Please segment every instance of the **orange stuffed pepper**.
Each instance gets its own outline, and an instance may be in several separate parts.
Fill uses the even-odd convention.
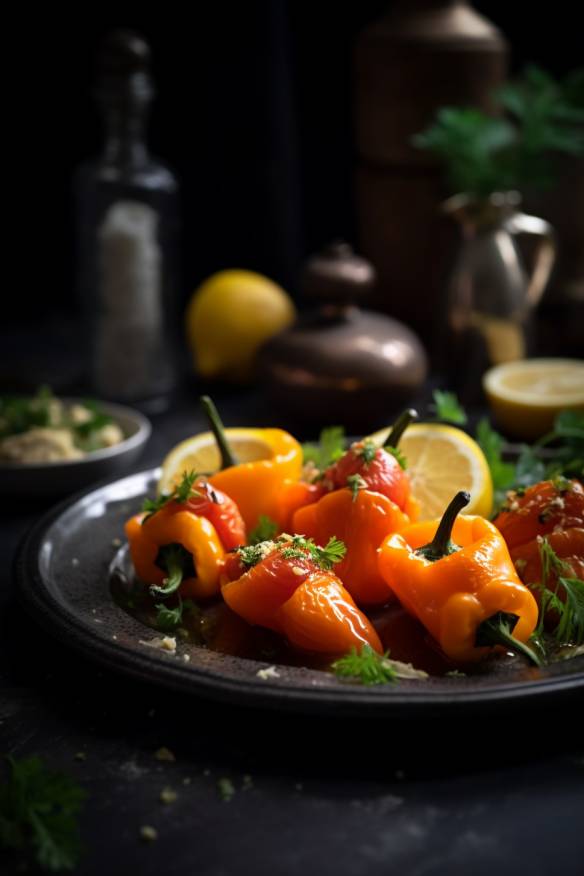
[[[317,544],[324,545],[332,536],[340,539],[346,544],[346,555],[334,570],[358,605],[380,604],[394,599],[392,591],[378,569],[377,554],[380,544],[387,535],[400,530],[411,523],[410,518],[383,494],[366,489],[360,489],[356,482],[355,489],[347,488],[328,493],[317,502],[299,509],[293,516],[293,530],[314,539]]]
[[[133,516],[125,525],[131,556],[138,578],[150,588],[152,594],[164,598],[178,591],[182,597],[207,598],[218,593],[225,552],[245,542],[246,538],[245,526],[236,505],[231,499],[202,479],[195,480],[195,476],[185,474],[181,483],[172,493],[153,502],[147,502],[143,513]]]
[[[410,482],[406,468],[406,461],[398,449],[399,442],[408,425],[418,417],[417,412],[411,409],[405,411],[398,419],[384,441],[379,446],[370,437],[353,443],[346,453],[324,472],[323,482],[327,490],[335,490],[358,483],[362,488],[381,494],[391,501],[413,521],[418,517],[419,506],[412,496]]]
[[[223,598],[229,607],[251,624],[267,627],[286,637],[292,645],[302,650],[337,655],[346,653],[353,647],[360,649],[366,644],[381,654],[382,648],[376,632],[364,614],[360,611],[331,568],[342,558],[344,547],[338,540],[333,540],[322,549],[303,537],[282,536],[278,540],[240,549],[227,557],[222,590]]]
[[[579,481],[558,477],[551,480],[543,481],[528,488],[510,492],[503,508],[494,521],[505,539],[519,577],[533,592],[537,600],[541,602],[541,585],[564,601],[566,597],[565,589],[557,586],[560,575],[584,580],[584,489]],[[552,550],[554,558],[553,562],[541,562],[545,551],[544,539]],[[550,611],[546,621],[557,622],[557,616],[555,611]]]
[[[429,521],[413,525],[385,539],[379,551],[379,570],[406,610],[423,623],[449,658],[460,663],[475,661],[485,656],[493,645],[500,645],[522,653],[539,666],[540,658],[526,643],[535,629],[538,619],[538,607],[533,595],[519,580],[503,538],[489,521],[477,516],[457,517],[458,513],[470,500],[469,494],[461,492],[454,498],[441,521]]]

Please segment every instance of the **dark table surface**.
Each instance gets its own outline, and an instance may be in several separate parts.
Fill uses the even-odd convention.
[[[337,720],[247,710],[179,696],[117,676],[90,663],[36,627],[18,605],[10,564],[19,540],[48,506],[2,501],[0,513],[0,751],[18,757],[39,753],[51,766],[68,771],[89,793],[80,823],[86,852],[77,871],[82,874],[126,873],[130,866],[142,874],[197,874],[201,876],[324,874],[381,876],[400,872],[410,876],[518,874],[581,874],[584,851],[584,745],[581,729],[581,699],[552,711],[536,709],[449,721],[429,714],[424,722]],[[154,434],[138,468],[155,464],[176,441],[203,428],[193,395],[154,420]],[[260,397],[234,392],[221,400],[226,422],[240,424],[270,419]],[[220,779],[230,778],[236,792],[228,802],[219,793]],[[139,835],[142,825],[155,826],[159,839],[147,844]],[[17,872],[18,860],[0,857],[0,873]],[[161,745],[174,752],[175,762],[160,762],[154,754]],[[177,801],[164,806],[159,795],[166,786],[177,792]]]

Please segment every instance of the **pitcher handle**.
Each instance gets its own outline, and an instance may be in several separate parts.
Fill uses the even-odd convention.
[[[515,235],[520,234],[527,234],[540,238],[534,256],[532,268],[528,283],[526,295],[529,303],[533,307],[538,304],[548,281],[556,258],[556,240],[553,228],[549,223],[541,218],[518,212],[512,215],[505,224],[509,232]]]

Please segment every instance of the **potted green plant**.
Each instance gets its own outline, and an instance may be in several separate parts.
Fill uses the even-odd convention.
[[[432,151],[443,164],[451,194],[443,208],[462,225],[462,242],[449,284],[446,313],[451,371],[465,375],[468,382],[474,382],[488,365],[525,357],[530,351],[530,313],[539,300],[547,282],[555,257],[554,233],[546,221],[518,211],[522,195],[554,184],[556,164],[562,154],[584,156],[584,71],[575,72],[560,83],[538,67],[529,67],[518,80],[507,84],[494,95],[494,105],[499,114],[491,117],[476,109],[447,107],[440,109],[433,124],[414,139],[417,147]],[[528,234],[534,239],[532,271],[527,272],[515,241],[517,234]]]

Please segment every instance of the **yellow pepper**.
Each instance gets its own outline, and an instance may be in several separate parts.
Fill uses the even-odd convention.
[[[454,498],[441,521],[428,521],[412,525],[386,538],[380,546],[378,560],[380,573],[407,611],[420,620],[440,645],[445,654],[456,662],[472,662],[484,657],[491,645],[500,645],[521,652],[539,666],[540,660],[534,651],[525,644],[537,625],[538,609],[535,599],[518,577],[503,538],[494,526],[484,518],[473,516],[457,518],[458,513],[469,501],[469,494],[461,492]]]
[[[151,587],[156,594],[169,595],[177,588],[183,597],[208,598],[219,593],[219,582],[225,551],[214,525],[207,519],[179,506],[175,503],[171,503],[145,520],[145,514],[134,515],[125,525],[132,559],[138,578]],[[172,578],[177,585],[169,584]],[[190,557],[191,563],[185,562]]]
[[[279,495],[285,481],[299,480],[302,468],[302,447],[289,433],[277,428],[248,429],[250,442],[266,446],[267,457],[247,462],[238,462],[234,457],[226,441],[223,426],[210,399],[203,397],[202,401],[216,439],[222,459],[222,469],[209,478],[210,483],[227,494],[238,506],[248,531],[257,525],[260,514],[276,520],[280,517]]]

